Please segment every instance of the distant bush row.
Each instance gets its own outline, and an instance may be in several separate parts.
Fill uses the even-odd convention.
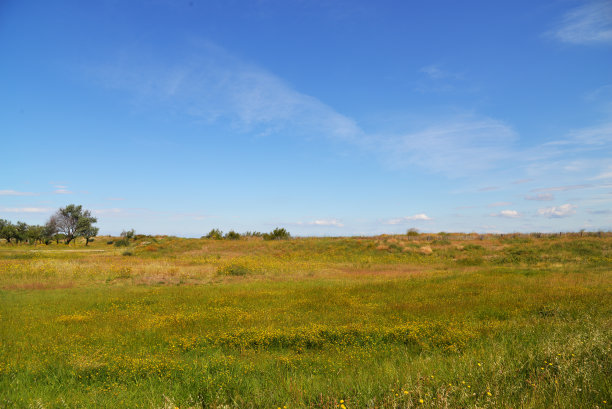
[[[206,236],[202,236],[202,238],[212,239],[217,240],[237,240],[243,237],[261,237],[265,240],[280,240],[289,239],[291,236],[287,230],[283,228],[275,228],[272,232],[268,233],[255,232],[246,232],[241,234],[232,230],[224,234],[220,229],[216,228],[210,231]]]

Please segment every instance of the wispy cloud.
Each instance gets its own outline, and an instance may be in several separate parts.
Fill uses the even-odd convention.
[[[512,204],[512,202],[502,201],[504,202],[495,202],[488,205],[486,206],[489,207],[498,207],[507,206]]]
[[[612,214],[612,210],[606,209],[604,210],[588,210],[586,211],[590,214],[597,215],[607,215]]]
[[[0,190],[0,196],[34,196],[38,195],[37,193],[29,192],[24,192],[12,190]]]
[[[108,208],[104,209],[96,209],[92,210],[92,213],[96,215],[100,215],[117,214],[124,213],[125,210],[120,208]]]
[[[569,204],[564,204],[560,206],[556,206],[538,209],[538,214],[544,216],[551,218],[558,218],[567,217],[575,214],[577,206],[567,203]]]
[[[485,117],[466,116],[441,124],[428,127],[422,130],[394,137],[389,137],[380,142],[385,148],[387,155],[394,163],[402,165],[414,164],[432,171],[455,177],[481,172],[488,169],[493,169],[514,156],[513,144],[518,137],[508,125],[500,121]]]
[[[502,210],[498,213],[494,213],[490,215],[494,217],[513,218],[519,218],[522,216],[521,215],[518,211],[514,210]]]
[[[533,179],[527,178],[523,179],[521,179],[513,181],[512,184],[520,184],[527,183],[533,181]]]
[[[440,64],[433,64],[426,66],[422,67],[420,71],[428,75],[431,79],[435,80],[449,78],[461,78],[461,75],[457,74],[441,68]]]
[[[307,224],[315,226],[325,226],[340,227],[344,227],[344,225],[340,220],[336,219],[320,219],[322,220],[317,220],[307,223]]]
[[[538,201],[549,201],[554,200],[554,196],[552,194],[548,193],[538,193],[540,194],[533,195],[529,195],[525,196],[525,200]]]
[[[61,189],[57,189],[52,193],[57,194],[72,194],[73,192],[63,188]]]
[[[612,43],[612,2],[606,0],[602,1],[592,1],[572,9],[566,13],[556,27],[547,34],[563,42],[574,44],[585,44]]]
[[[144,64],[131,59],[94,69],[107,86],[133,91],[142,105],[152,102],[167,104],[170,110],[180,110],[194,117],[210,122],[221,120],[231,123],[238,130],[258,133],[262,135],[280,131],[303,132],[308,135],[317,134],[332,138],[351,139],[361,137],[364,133],[353,120],[339,113],[314,97],[298,92],[283,80],[263,69],[234,57],[220,47],[210,43],[202,43],[197,46],[197,53],[184,61],[177,61],[171,64],[155,62]]]
[[[393,225],[398,225],[416,221],[429,221],[433,220],[432,218],[428,216],[424,213],[419,213],[421,214],[416,214],[412,216],[408,216],[397,218],[391,219],[384,222],[384,224]]]
[[[475,114],[438,117],[431,121],[433,125],[413,126],[411,131],[396,134],[365,132],[354,119],[343,114],[316,98],[298,91],[285,81],[262,68],[234,57],[218,46],[208,43],[199,46],[197,53],[183,61],[142,63],[146,58],[128,59],[93,69],[93,74],[107,86],[131,91],[137,104],[165,104],[170,112],[179,110],[201,121],[231,124],[232,129],[261,136],[276,134],[309,138],[320,137],[344,142],[380,157],[380,161],[395,167],[416,166],[455,177],[497,167],[508,155],[517,136],[509,125],[495,119]]]
[[[489,186],[485,187],[478,189],[478,191],[483,192],[498,190],[500,188],[497,186]]]
[[[593,186],[589,184],[582,184],[580,185],[572,185],[560,186],[544,188],[539,188],[531,190],[533,192],[546,192],[561,191],[565,191],[583,189],[588,188]]]
[[[53,209],[48,208],[34,207],[21,207],[11,208],[3,207],[5,208],[0,208],[0,211],[4,212],[13,213],[47,213],[52,211]]]

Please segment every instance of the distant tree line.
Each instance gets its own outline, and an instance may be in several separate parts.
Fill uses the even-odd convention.
[[[8,243],[16,243],[27,242],[31,244],[40,243],[48,244],[53,241],[59,244],[62,240],[66,245],[78,237],[83,237],[86,241],[86,246],[98,233],[99,229],[92,225],[98,222],[96,218],[92,216],[90,210],[84,210],[81,205],[71,204],[63,208],[58,209],[49,219],[45,225],[29,225],[24,222],[13,223],[7,220],[0,219],[0,239],[4,239]]]
[[[283,228],[275,228],[272,232],[268,233],[263,233],[254,231],[252,232],[249,231],[241,234],[232,230],[224,234],[220,229],[216,228],[210,231],[206,236],[202,236],[202,238],[212,239],[219,240],[225,239],[230,240],[237,240],[243,237],[261,237],[265,240],[278,240],[289,239],[291,236],[287,230]]]

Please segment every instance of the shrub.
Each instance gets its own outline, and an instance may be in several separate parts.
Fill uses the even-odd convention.
[[[110,245],[114,244],[114,240],[110,240],[105,244]]]
[[[126,237],[124,237],[114,242],[114,245],[117,247],[125,247],[129,246],[129,239]]]
[[[248,267],[242,265],[236,264],[231,264],[226,266],[218,268],[217,273],[221,275],[240,276],[244,276],[252,272],[251,271]]]
[[[231,240],[236,240],[240,239],[241,235],[238,233],[232,230],[225,234],[225,238]]]
[[[121,236],[122,237],[128,240],[134,238],[135,233],[134,229],[132,229],[128,231],[122,231]]]
[[[418,229],[414,228],[409,228],[406,234],[406,235],[412,237],[420,235]]]
[[[266,240],[279,240],[288,239],[290,238],[290,234],[286,229],[282,228],[275,228],[271,233],[267,233],[263,234],[263,238]]]
[[[205,237],[209,239],[221,240],[223,238],[223,234],[221,230],[219,229],[212,229]]]
[[[125,251],[121,254],[124,256],[131,256],[134,254],[130,251]]]

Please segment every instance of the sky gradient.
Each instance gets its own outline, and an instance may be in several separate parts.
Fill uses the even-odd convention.
[[[267,232],[280,225],[295,235],[367,235],[404,232],[411,227],[422,231],[539,232],[612,229],[612,1],[430,1],[426,2],[308,1],[26,1],[0,1],[0,218],[43,224],[57,208],[76,202],[96,214],[101,234],[115,234],[132,227],[139,233],[200,237],[212,229]]]

